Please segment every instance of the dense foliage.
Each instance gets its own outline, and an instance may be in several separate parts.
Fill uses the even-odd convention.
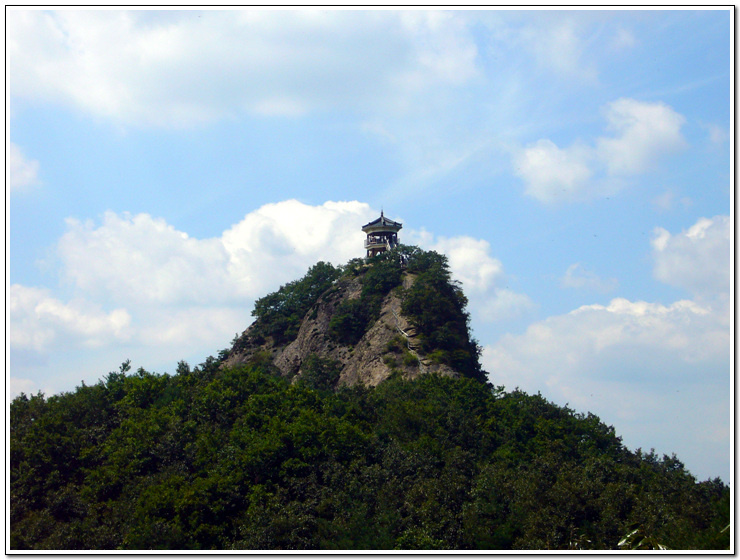
[[[287,343],[295,339],[304,316],[322,293],[324,293],[341,274],[342,270],[328,263],[320,262],[310,268],[303,278],[289,283],[280,287],[278,291],[257,300],[252,315],[256,318],[255,325],[257,329],[256,335],[263,338],[271,337],[276,344]]]
[[[670,548],[728,548],[729,490],[719,479],[697,483],[676,458],[626,450],[612,429],[591,414],[583,415],[518,391],[510,392],[465,378],[455,379],[427,375],[410,382],[395,377],[372,389],[358,387],[331,391],[337,365],[316,356],[309,365],[310,374],[294,385],[269,372],[269,361],[257,355],[253,363],[236,369],[221,369],[215,358],[193,369],[181,361],[175,375],[131,372],[128,362],[94,386],[82,385],[73,392],[49,397],[21,395],[10,404],[10,451],[11,549],[521,549],[616,548],[625,535],[638,533]]]
[[[378,320],[383,299],[392,289],[400,286],[402,277],[402,268],[397,252],[384,252],[360,264],[350,262],[345,268],[346,274],[360,277],[362,282],[362,290],[358,299],[347,299],[342,302],[332,317],[329,326],[329,334],[335,340],[341,343],[351,345],[357,344],[370,327]]]
[[[487,378],[479,363],[480,349],[476,341],[469,336],[469,315],[466,309],[468,302],[458,282],[452,279],[446,256],[432,251],[427,252],[416,249],[409,253],[407,268],[409,273],[416,275],[414,284],[404,293],[402,311],[411,321],[417,329],[421,344],[420,351],[433,361],[447,364],[468,377],[483,381]]]
[[[466,309],[468,302],[458,282],[452,279],[447,257],[433,251],[424,251],[417,247],[401,245],[391,251],[384,252],[364,262],[350,263],[345,267],[345,274],[360,276],[362,283],[362,290],[359,298],[345,300],[340,304],[329,325],[329,334],[338,342],[349,345],[356,344],[379,317],[383,298],[392,290],[396,289],[402,301],[402,311],[416,329],[415,334],[420,344],[418,350],[432,362],[447,364],[464,375],[482,381],[486,378],[479,361],[480,351],[477,342],[469,336],[469,315]],[[403,271],[413,276],[414,280],[409,289],[401,289]]]

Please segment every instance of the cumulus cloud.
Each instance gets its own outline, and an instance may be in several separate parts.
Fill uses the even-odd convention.
[[[127,340],[130,336],[131,317],[125,309],[119,308],[107,313],[96,306],[81,300],[76,300],[66,303],[50,295],[48,290],[13,284],[8,290],[9,340],[11,348],[32,350],[38,352],[47,352],[52,345],[61,342],[68,342],[88,347],[96,347],[110,342]]]
[[[67,230],[58,243],[57,252],[63,264],[63,275],[80,290],[95,297],[101,296],[128,303],[156,303],[160,304],[208,301],[216,294],[219,298],[226,290],[223,272],[229,257],[218,239],[196,240],[177,230],[162,219],[143,214],[135,216],[105,212],[101,225],[97,226],[91,221],[81,222],[74,219],[67,219]]]
[[[597,139],[597,149],[600,157],[605,163],[610,174],[615,175],[632,175],[647,171],[663,156],[679,151],[685,147],[686,143],[681,133],[681,128],[685,122],[685,118],[663,103],[648,103],[630,99],[620,99],[606,106],[606,116],[609,129],[614,132],[614,136]]]
[[[63,277],[80,292],[94,299],[120,302],[130,309],[162,307],[250,305],[254,299],[303,274],[311,265],[320,260],[341,264],[362,253],[363,234],[358,226],[377,216],[367,204],[358,202],[328,202],[320,206],[310,206],[294,199],[260,207],[214,239],[194,239],[161,219],[144,214],[137,215],[105,213],[100,224],[68,220],[68,230],[57,243]],[[423,246],[447,254],[454,277],[461,281],[478,313],[489,321],[519,314],[533,306],[529,298],[508,288],[509,277],[505,274],[501,262],[492,256],[490,244],[486,241],[465,236],[450,238],[436,237],[428,232],[411,232],[409,238]]]
[[[487,241],[466,236],[451,238],[440,237],[433,245],[435,250],[448,256],[450,267],[454,272],[457,278],[467,289],[477,292],[485,292],[494,286],[496,282],[500,282],[503,276],[503,267],[500,261],[490,255],[490,245]]]
[[[140,316],[146,317],[146,321],[141,321],[136,330],[136,342],[140,345],[151,347],[160,346],[169,350],[168,358],[173,359],[172,352],[180,352],[182,356],[191,353],[194,345],[204,354],[214,354],[220,349],[226,346],[232,336],[244,330],[250,321],[251,308],[236,306],[201,305],[172,309],[154,308],[143,314],[139,311]]]
[[[268,10],[158,11],[72,10],[57,11],[11,10],[8,14],[8,53],[11,96],[16,99],[61,103],[120,123],[148,126],[191,126],[233,116],[243,112],[260,115],[293,117],[338,106],[364,110],[380,101],[417,92],[421,88],[460,84],[475,75],[476,47],[465,27],[454,14],[439,12],[272,11]]]
[[[700,365],[721,362],[720,356],[729,356],[729,332],[724,321],[709,309],[689,300],[682,300],[667,306],[659,304],[615,298],[607,305],[586,305],[564,315],[551,317],[531,325],[523,335],[506,335],[497,345],[487,348],[486,361],[495,380],[503,382],[512,388],[517,385],[535,391],[543,385],[559,400],[565,396],[564,389],[575,389],[582,380],[634,383],[634,388],[643,387],[652,375],[660,384],[689,372],[682,364]],[[588,405],[587,395],[582,395],[578,405]]]
[[[8,147],[7,162],[10,192],[19,192],[38,184],[39,161],[29,159],[23,154],[21,148],[12,142],[9,142]]]
[[[685,118],[663,103],[642,102],[632,99],[620,99],[606,106],[607,131],[612,135],[598,137],[592,146],[578,142],[567,148],[561,148],[549,139],[542,139],[516,153],[513,159],[515,173],[525,181],[525,194],[545,203],[560,201],[577,201],[611,193],[619,189],[624,179],[651,170],[661,159],[686,147],[686,143],[681,133]]]
[[[132,215],[106,212],[99,226],[90,221],[67,220],[68,230],[58,242],[58,254],[62,263],[64,277],[82,292],[135,305],[150,304],[165,305],[222,304],[248,300],[258,296],[271,287],[294,279],[319,259],[340,263],[356,255],[362,244],[362,233],[357,225],[374,215],[367,204],[356,202],[328,202],[321,206],[310,206],[293,200],[262,206],[216,238],[196,240],[163,220],[146,214]]]
[[[582,197],[593,174],[590,168],[591,152],[588,148],[581,146],[574,146],[564,149],[560,148],[550,140],[542,139],[517,154],[515,161],[515,173],[525,181],[526,186],[525,193],[530,196],[542,202],[552,202],[556,200],[573,200]]]
[[[377,217],[374,211],[366,204],[355,201],[347,202],[327,202],[321,206],[310,206],[294,200],[265,205],[222,234],[222,241],[230,256],[229,275],[236,282],[244,286],[252,297],[261,295],[272,286],[292,280],[305,272],[307,268],[319,260],[342,264],[351,258],[358,256],[358,248],[362,247],[364,235],[359,226]]]
[[[729,216],[716,216],[712,218],[701,218],[687,230],[677,234],[672,234],[663,228],[656,228],[651,243],[655,262],[654,275],[657,280],[686,290],[695,297],[707,300],[718,298],[728,301],[730,289],[731,221]]]

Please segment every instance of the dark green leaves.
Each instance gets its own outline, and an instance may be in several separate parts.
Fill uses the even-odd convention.
[[[416,328],[421,344],[421,352],[428,355],[430,361],[446,364],[467,376],[483,382],[486,377],[479,363],[479,349],[476,342],[470,338],[469,328],[469,315],[466,310],[467,300],[459,284],[452,280],[446,257],[434,252],[415,251],[408,259],[408,271],[417,274],[413,285],[404,293],[402,311],[412,322]]]
[[[342,272],[329,263],[320,262],[310,268],[303,278],[280,287],[278,291],[257,300],[252,314],[256,317],[259,328],[257,334],[263,337],[271,336],[277,345],[292,341],[297,336],[301,321],[306,313],[324,291],[326,291],[339,276]]]
[[[470,379],[423,376],[412,382],[392,378],[375,388],[356,387],[332,391],[337,377],[336,363],[315,355],[304,362],[304,374],[296,384],[249,367],[219,370],[210,377],[202,373],[211,366],[181,367],[179,375],[156,375],[143,371],[117,379],[114,392],[108,382],[50,398],[20,396],[11,403],[11,547],[27,549],[342,549],[346,550],[435,549],[609,549],[661,545],[676,549],[729,547],[729,488],[719,480],[696,483],[677,458],[625,450],[613,429],[592,415],[583,415],[518,391],[506,393]]]

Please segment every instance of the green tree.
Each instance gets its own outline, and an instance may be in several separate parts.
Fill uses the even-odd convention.
[[[258,321],[258,335],[264,337],[271,336],[277,345],[292,341],[297,335],[300,323],[306,313],[324,291],[325,292],[340,275],[342,271],[329,263],[320,262],[310,268],[305,276],[301,279],[281,286],[278,291],[257,300],[252,313]]]

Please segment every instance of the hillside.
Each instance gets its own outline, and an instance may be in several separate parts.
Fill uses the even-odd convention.
[[[93,386],[82,385],[73,392],[48,397],[19,395],[10,405],[10,548],[14,550],[178,550],[182,549],[299,550],[498,550],[658,548],[691,549],[727,549],[730,545],[730,489],[719,479],[697,482],[677,458],[626,449],[613,429],[594,416],[554,405],[539,396],[493,386],[480,367],[478,346],[469,334],[465,295],[450,277],[445,256],[401,246],[367,262],[357,259],[340,268],[318,262],[304,277],[255,302],[254,323],[226,350],[193,368],[181,361],[174,375],[131,370],[128,362]]]

